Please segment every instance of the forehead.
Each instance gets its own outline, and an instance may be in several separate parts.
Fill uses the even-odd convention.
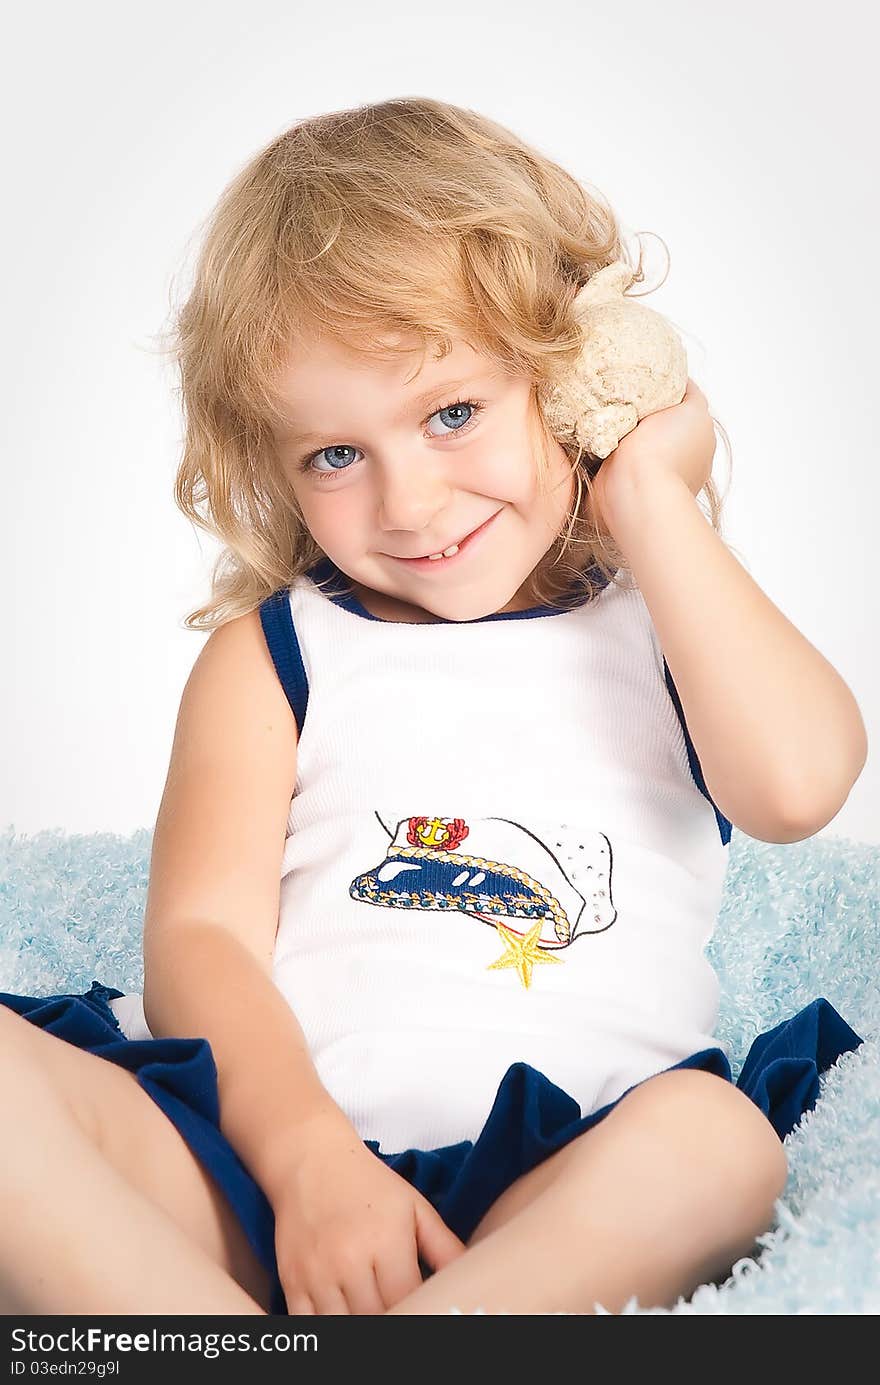
[[[338,412],[340,405],[351,402],[353,407],[373,401],[417,402],[447,382],[502,375],[498,361],[460,338],[451,338],[451,350],[441,357],[438,347],[426,347],[422,356],[422,343],[385,335],[376,350],[358,351],[333,338],[317,336],[302,341],[289,351],[275,380],[274,394],[282,421],[293,426],[318,424],[331,406]]]

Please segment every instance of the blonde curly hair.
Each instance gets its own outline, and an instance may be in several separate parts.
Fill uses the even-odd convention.
[[[185,617],[184,628],[207,631],[256,608],[269,593],[288,587],[325,555],[312,538],[277,453],[274,430],[282,422],[275,382],[296,339],[317,327],[366,357],[389,354],[388,335],[413,339],[442,358],[458,336],[534,383],[529,424],[540,482],[547,478],[551,445],[563,446],[577,481],[577,497],[558,536],[531,578],[536,603],[562,607],[576,581],[592,596],[592,574],[628,586],[626,560],[594,515],[589,492],[598,461],[550,432],[538,400],[538,388],[564,378],[581,346],[571,300],[598,269],[624,258],[642,283],[642,252],[632,267],[614,214],[603,199],[509,130],[479,113],[430,98],[401,97],[309,118],[290,127],[251,159],[226,187],[207,222],[190,290],[165,336],[179,373],[184,429],[183,451],[173,491],[182,513],[224,545],[212,571],[210,599]],[[711,479],[705,486],[713,529],[720,530],[721,499]]]

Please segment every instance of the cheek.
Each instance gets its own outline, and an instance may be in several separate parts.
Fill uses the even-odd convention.
[[[533,501],[537,492],[537,477],[534,461],[522,437],[514,435],[508,440],[500,439],[481,451],[470,474],[469,481],[463,488],[477,491],[515,506],[526,506]]]
[[[299,503],[305,524],[314,541],[325,551],[338,550],[346,545],[346,537],[353,539],[362,527],[352,512],[352,507],[346,505],[344,496],[338,491],[335,495],[322,497],[311,493],[299,496]],[[332,482],[327,485],[333,487]]]

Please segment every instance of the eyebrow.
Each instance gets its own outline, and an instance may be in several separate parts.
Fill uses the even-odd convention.
[[[477,377],[465,377],[441,382],[418,395],[413,397],[405,407],[401,416],[405,415],[412,407],[422,407],[430,400],[452,389],[457,389],[465,385],[473,385]],[[279,435],[284,443],[297,444],[310,443],[320,441],[330,435],[330,430],[325,430],[321,433],[292,431],[285,431]]]

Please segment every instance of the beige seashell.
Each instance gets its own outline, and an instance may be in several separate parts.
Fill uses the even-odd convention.
[[[677,332],[662,315],[624,294],[636,276],[631,267],[622,260],[598,270],[577,294],[573,306],[584,340],[583,351],[569,377],[555,386],[540,386],[539,399],[547,425],[557,438],[575,441],[594,457],[604,459],[616,448],[620,440],[646,415],[680,403],[686,393],[688,370],[686,349]]]

